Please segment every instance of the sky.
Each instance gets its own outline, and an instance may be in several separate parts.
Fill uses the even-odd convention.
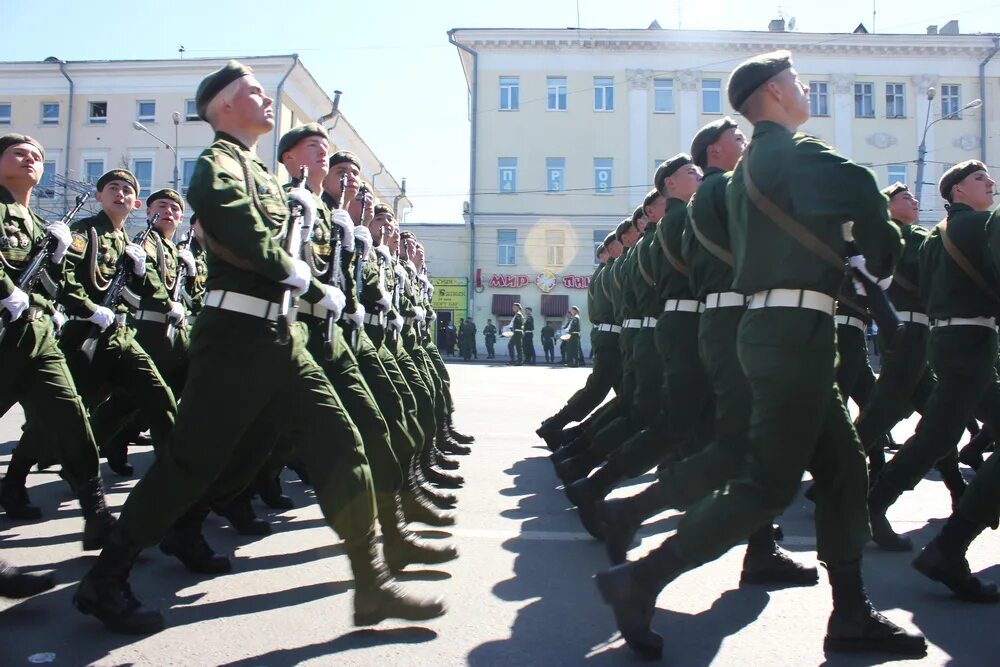
[[[875,7],[874,32],[924,33],[927,25],[958,19],[962,33],[985,32],[1000,33],[1000,2],[985,0],[839,0],[835,3],[800,0],[777,3],[725,0],[709,2],[634,0],[506,0],[486,2],[482,0],[366,0],[300,0],[282,3],[259,0],[172,0],[147,7],[145,3],[99,5],[66,0],[51,0],[46,3],[0,0],[0,14],[6,27],[0,45],[0,61],[38,61],[52,55],[65,60],[176,58],[182,44],[188,57],[225,57],[298,53],[306,67],[330,96],[335,88],[344,91],[341,109],[397,180],[405,176],[413,207],[407,222],[452,222],[461,220],[462,202],[469,197],[469,127],[466,83],[455,48],[448,43],[447,31],[452,28],[645,28],[655,19],[663,28],[765,30],[771,19],[795,17],[798,32],[851,32],[862,21],[870,31]]]

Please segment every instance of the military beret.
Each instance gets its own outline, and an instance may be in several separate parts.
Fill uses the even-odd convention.
[[[890,200],[895,196],[903,192],[908,192],[909,190],[907,185],[898,181],[880,191]]]
[[[313,122],[291,129],[282,136],[279,142],[278,149],[279,162],[283,162],[283,154],[292,149],[301,141],[310,136],[317,136],[328,139],[328,134],[326,129],[317,123]]]
[[[616,232],[610,232],[605,238],[602,243],[606,247],[608,246],[617,239]]]
[[[630,219],[631,224],[635,225],[645,214],[644,207],[639,205],[633,212]]]
[[[515,307],[520,308],[522,307],[520,303],[518,302],[514,302],[511,307]]]
[[[951,191],[954,186],[963,180],[968,176],[978,171],[987,171],[986,165],[980,161],[976,160],[969,160],[957,164],[948,169],[939,181],[939,188],[941,196],[951,203]]]
[[[570,306],[569,310],[575,311],[578,313],[580,312],[578,307],[574,305]]]
[[[195,100],[197,112],[200,118],[207,121],[206,112],[209,104],[226,86],[242,77],[254,74],[252,69],[235,60],[230,60],[226,65],[212,73],[202,80],[197,89]]]
[[[160,199],[168,199],[173,201],[179,205],[182,211],[184,210],[185,206],[183,199],[179,193],[172,189],[168,188],[164,188],[153,193],[146,199],[146,205],[151,206],[156,201]]]
[[[760,55],[742,62],[732,73],[727,84],[727,95],[733,109],[739,111],[750,96],[762,85],[779,73],[792,67],[791,53],[786,50],[779,50]]]
[[[391,208],[387,204],[379,203],[374,206],[373,211],[373,215],[376,216],[382,214],[388,215],[389,217],[393,217],[393,212]]]
[[[616,228],[615,233],[616,238],[621,241],[622,236],[630,227],[632,222],[631,218],[627,218],[620,223]]]
[[[691,148],[691,155],[695,164],[703,169],[707,168],[707,151],[709,147],[719,140],[723,133],[729,129],[738,127],[737,123],[730,117],[726,116],[705,126],[697,133],[692,141]]]
[[[45,154],[43,146],[35,139],[27,135],[15,133],[0,136],[0,156],[8,148],[15,145],[25,143],[29,144],[37,148],[43,158]]]
[[[360,170],[361,166],[359,158],[353,153],[349,151],[339,151],[330,156],[329,161],[329,165],[331,168],[336,165],[347,162],[356,165]]]
[[[657,169],[654,176],[654,184],[658,192],[666,194],[664,188],[665,179],[671,176],[682,167],[692,162],[691,156],[685,153],[680,153],[661,164]]]
[[[107,172],[100,177],[96,184],[96,190],[101,192],[108,183],[116,180],[125,182],[132,186],[137,196],[140,191],[140,187],[134,175],[129,170],[123,169],[114,169]]]

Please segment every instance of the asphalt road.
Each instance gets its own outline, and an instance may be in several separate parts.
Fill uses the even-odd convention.
[[[286,472],[286,490],[298,503],[297,509],[272,515],[274,534],[256,541],[237,535],[218,517],[209,518],[206,535],[216,549],[234,554],[235,572],[208,581],[186,572],[179,563],[151,548],[138,561],[132,583],[140,599],[165,611],[168,628],[146,639],[116,636],[69,605],[73,587],[95,556],[79,550],[80,514],[65,485],[53,471],[31,474],[31,498],[46,511],[45,522],[18,525],[0,517],[0,554],[31,570],[53,570],[61,585],[52,591],[25,601],[0,601],[0,665],[221,665],[255,667],[290,665],[483,666],[630,665],[636,662],[614,631],[613,619],[593,588],[592,574],[607,566],[603,549],[584,533],[557,484],[541,442],[532,434],[540,419],[555,411],[586,376],[587,369],[479,365],[451,365],[458,409],[457,426],[477,436],[473,454],[463,459],[458,524],[451,532],[462,558],[439,568],[419,569],[403,577],[404,585],[418,593],[446,595],[450,614],[421,626],[388,622],[374,630],[351,627],[351,579],[346,558],[304,486]],[[891,658],[826,656],[821,648],[831,601],[825,575],[817,587],[773,591],[737,585],[743,548],[739,545],[721,558],[679,578],[661,594],[653,627],[666,637],[665,665],[875,665]],[[924,631],[933,647],[920,665],[994,665],[1000,663],[1000,607],[965,605],[909,568],[909,556],[868,549],[865,559],[866,582],[875,605],[898,623]],[[893,508],[889,517],[920,546],[932,538],[949,512],[948,494],[939,480],[929,478]],[[815,563],[815,540],[809,503],[799,498],[782,518],[788,548],[805,562]],[[1000,538],[990,530],[974,543],[969,555],[973,570],[1000,579]],[[0,465],[5,467],[23,420],[17,408],[0,420]],[[643,527],[641,554],[676,526],[676,516],[665,512]],[[108,475],[110,505],[119,507],[133,482]],[[133,450],[132,461],[144,470],[153,455],[150,451]],[[913,431],[913,420],[895,430],[900,441]],[[616,492],[631,495],[648,477]],[[439,531],[422,531],[429,537],[444,537]]]

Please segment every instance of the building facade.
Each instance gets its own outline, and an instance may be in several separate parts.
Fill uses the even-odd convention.
[[[185,59],[134,61],[63,61],[51,57],[43,62],[0,62],[0,134],[17,131],[37,138],[45,147],[45,175],[31,203],[47,217],[57,218],[72,205],[74,194],[90,187],[104,171],[123,166],[135,173],[144,195],[167,186],[185,192],[198,156],[213,139],[211,127],[197,117],[194,96],[199,82],[209,73],[223,66],[229,58]],[[277,144],[282,134],[295,126],[321,119],[330,130],[333,146],[354,151],[361,159],[363,176],[373,184],[378,197],[403,209],[412,207],[404,191],[342,113],[331,114],[333,103],[296,55],[239,58],[253,69],[266,91],[275,101],[275,130],[260,140],[255,150],[264,163],[282,178],[287,176],[278,163]],[[141,210],[135,214],[136,223],[145,215]]]
[[[957,24],[949,24],[947,34],[882,35],[784,32],[782,21],[761,32],[662,30],[656,24],[645,30],[453,29],[448,35],[458,51],[469,87],[472,128],[470,196],[466,213],[470,236],[468,309],[481,329],[487,318],[507,320],[511,301],[517,300],[558,324],[568,305],[579,305],[586,323],[586,284],[595,267],[594,245],[635,209],[650,188],[656,165],[677,153],[686,151],[700,126],[732,114],[749,138],[752,128],[730,108],[725,91],[729,73],[743,59],[775,49],[791,49],[800,78],[809,85],[812,117],[803,130],[832,144],[842,153],[870,167],[882,184],[903,181],[917,191],[918,147],[925,145],[921,222],[932,225],[944,215],[943,202],[937,194],[937,181],[948,166],[966,159],[998,160],[1000,137],[993,129],[1000,120],[1000,58],[993,60],[1000,42],[994,35],[957,35]],[[962,110],[978,98],[983,105]]]

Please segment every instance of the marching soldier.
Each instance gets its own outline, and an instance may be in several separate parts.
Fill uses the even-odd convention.
[[[567,354],[569,357],[569,367],[578,367],[581,354],[580,344],[581,327],[579,315],[579,309],[575,306],[571,306],[567,315],[569,324],[567,333],[570,337],[567,342]]]
[[[534,331],[534,320],[532,308],[529,307],[525,309],[523,344],[523,352],[524,362],[529,365],[535,365]]]
[[[508,364],[515,365],[521,365],[523,362],[523,349],[524,317],[521,312],[521,303],[514,303],[512,307],[514,312],[510,325],[512,334],[508,344]]]
[[[483,331],[487,354],[487,359],[495,359],[495,346],[497,334],[497,330],[491,319],[488,319],[487,323]]]
[[[540,332],[540,338],[546,363],[555,363],[554,341],[555,335],[555,331],[550,323],[546,322]]]

